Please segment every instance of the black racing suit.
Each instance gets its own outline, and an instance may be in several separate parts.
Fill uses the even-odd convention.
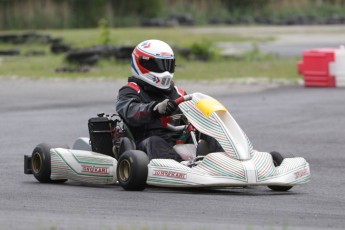
[[[176,141],[183,133],[174,132],[162,127],[160,117],[157,111],[153,111],[153,108],[160,102],[166,99],[170,99],[174,100],[185,94],[184,90],[179,89],[172,84],[168,90],[162,90],[158,89],[140,80],[133,77],[129,77],[127,85],[122,87],[119,91],[118,99],[116,103],[116,111],[121,117],[130,129],[130,130],[134,137],[138,149],[147,153],[150,159],[163,158],[174,159],[178,161],[182,161],[180,157],[172,147],[174,146]],[[179,109],[172,114],[182,113]]]
[[[180,138],[182,134],[181,132],[174,132],[162,127],[160,116],[157,111],[153,111],[153,108],[160,102],[166,99],[170,99],[174,100],[186,94],[184,91],[174,86],[173,81],[169,89],[165,90],[158,89],[134,77],[129,77],[127,85],[122,87],[119,91],[118,99],[116,103],[116,110],[129,128],[134,137],[136,144],[138,150],[142,150],[148,154],[150,160],[159,158],[168,159],[174,159],[178,161],[182,160],[173,148],[176,142],[176,140]],[[206,140],[209,146],[210,152],[224,151],[219,144],[214,138],[204,135],[201,137]],[[173,114],[182,113],[178,108]]]

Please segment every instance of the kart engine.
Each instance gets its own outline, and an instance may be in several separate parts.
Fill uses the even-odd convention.
[[[109,156],[114,157],[115,156],[113,151],[114,147],[117,143],[122,129],[119,127],[120,119],[113,119],[114,115],[110,117],[109,115],[105,115],[104,113],[99,113],[101,114],[97,114],[97,117],[90,118],[88,121],[88,125],[90,140],[91,147],[93,152],[101,153]]]

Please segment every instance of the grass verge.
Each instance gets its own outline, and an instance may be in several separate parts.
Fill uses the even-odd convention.
[[[256,61],[246,60],[236,60],[226,59],[218,61],[207,62],[178,60],[175,75],[175,79],[188,80],[212,80],[217,79],[221,80],[247,78],[289,79],[294,80],[299,78],[296,69],[297,58],[289,58],[287,59],[273,59]],[[42,78],[103,78],[116,79],[128,77],[131,74],[129,62],[117,62],[113,60],[106,61],[102,61],[96,66],[90,68],[90,72],[84,73],[56,73],[54,69],[65,65],[61,56],[49,55],[40,57],[17,57],[3,58],[0,62],[0,77],[19,77]]]
[[[257,50],[238,58],[220,58],[207,62],[193,60],[189,61],[178,56],[175,79],[188,80],[207,80],[222,79],[220,80],[247,78],[286,79],[295,79],[299,78],[296,72],[296,68],[297,58],[282,59],[270,56],[264,56]],[[43,78],[107,78],[111,79],[124,78],[130,75],[130,68],[129,61],[124,62],[120,62],[113,59],[100,61],[96,66],[91,67],[89,72],[85,73],[56,73],[55,69],[61,67],[70,65],[64,61],[64,55],[55,55],[50,53],[48,45],[28,44],[22,45],[0,44],[0,49],[8,49],[17,48],[21,51],[21,55],[8,57],[0,57],[0,77],[20,77]],[[255,42],[269,40],[273,39],[269,37],[265,38],[249,37],[228,33],[220,33],[216,34],[206,33],[194,33],[185,28],[136,28],[110,29],[110,36],[111,38],[110,45],[135,45],[144,39],[155,38],[166,41],[174,46],[183,47],[187,45],[202,41],[209,41],[213,44],[217,42]],[[97,44],[100,34],[99,29],[84,29],[80,30],[57,30],[37,31],[45,34],[49,34],[53,37],[62,37],[66,43],[70,44],[74,47],[84,47]],[[34,56],[26,57],[24,53],[33,49],[43,51],[47,54],[43,56]],[[10,33],[17,33],[12,31]]]

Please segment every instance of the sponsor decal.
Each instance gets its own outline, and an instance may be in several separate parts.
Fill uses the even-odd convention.
[[[152,76],[152,81],[156,83],[159,83],[160,81],[160,79],[158,77],[154,76]]]
[[[151,44],[152,43],[145,41],[147,42],[142,43],[141,46],[141,47],[145,48],[149,48]]]
[[[165,57],[169,57],[173,56],[171,53],[167,52],[162,52],[161,51],[160,56]]]
[[[109,167],[89,165],[81,165],[82,167],[82,172],[87,173],[99,174],[106,175],[104,174],[109,174]]]
[[[309,174],[309,170],[307,169],[303,169],[294,173],[295,177],[295,179],[297,179],[301,177],[305,176]]]
[[[170,178],[185,179],[183,180],[187,179],[187,174],[185,173],[176,172],[172,171],[162,170],[154,170],[153,176],[172,177]]]

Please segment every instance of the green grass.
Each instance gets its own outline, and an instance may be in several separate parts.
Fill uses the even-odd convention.
[[[224,80],[237,78],[263,78],[274,79],[278,78],[283,79],[295,79],[299,78],[296,71],[297,58],[291,58],[287,59],[273,59],[256,61],[244,60],[224,60],[208,62],[178,60],[175,75],[175,79],[188,80],[206,80],[219,79]],[[3,59],[0,65],[0,76],[5,77],[14,77],[49,78],[96,78],[100,77],[105,78],[122,78],[130,76],[130,67],[129,63],[118,63],[113,60],[100,62],[99,65],[90,68],[90,72],[86,73],[56,73],[55,69],[59,67],[66,66],[61,55],[58,56],[50,55],[39,57],[13,57]]]
[[[299,78],[296,72],[297,58],[281,59],[263,55],[257,50],[238,58],[219,58],[210,62],[194,61],[190,61],[177,57],[177,65],[175,75],[175,79],[190,80],[202,80],[244,78],[265,78],[272,79],[276,78],[291,79],[295,79]],[[56,73],[54,69],[68,65],[64,60],[64,56],[51,54],[47,45],[39,45],[35,44],[25,45],[20,45],[0,44],[0,49],[10,49],[15,47],[20,49],[22,54],[18,56],[8,57],[0,57],[0,77],[14,77],[49,78],[75,78],[79,77],[86,78],[110,78],[114,79],[127,77],[131,74],[129,62],[120,62],[113,60],[102,60],[95,66],[90,68],[90,72],[84,73]],[[166,41],[173,46],[185,47],[191,44],[203,41],[208,41],[212,43],[224,41],[229,42],[256,42],[260,41],[271,40],[271,37],[258,38],[254,37],[247,37],[231,34],[221,34],[193,33],[187,28],[134,28],[110,29],[111,45],[135,45],[146,39],[155,38]],[[56,30],[38,31],[49,34],[53,37],[62,37],[66,43],[70,44],[74,47],[85,47],[97,44],[100,33],[98,29],[84,29],[80,30]],[[41,56],[25,57],[24,53],[32,49],[45,51],[47,55]]]
[[[124,28],[110,29],[111,43],[118,45],[136,45],[142,41],[149,39],[157,39],[162,40],[173,46],[177,46],[182,47],[190,44],[196,41],[207,40],[214,42],[226,41],[227,42],[256,42],[272,40],[272,37],[266,37],[260,38],[253,36],[241,36],[234,34],[216,33],[218,34],[208,33],[197,33],[187,27],[174,27],[170,28]],[[50,30],[42,31],[58,37],[62,37],[69,43],[81,46],[87,45],[86,46],[94,44],[99,38],[101,32],[97,29],[81,29],[77,30]]]
[[[196,80],[209,80],[218,79],[222,80],[246,78],[257,78],[278,79],[276,78],[285,79],[296,79],[300,77],[297,75],[296,68],[297,58],[291,58],[287,59],[270,59],[257,61],[245,60],[233,60],[231,59],[214,62],[210,62],[206,64],[202,62],[191,62],[180,64],[182,65],[177,64],[175,76],[177,78]]]

